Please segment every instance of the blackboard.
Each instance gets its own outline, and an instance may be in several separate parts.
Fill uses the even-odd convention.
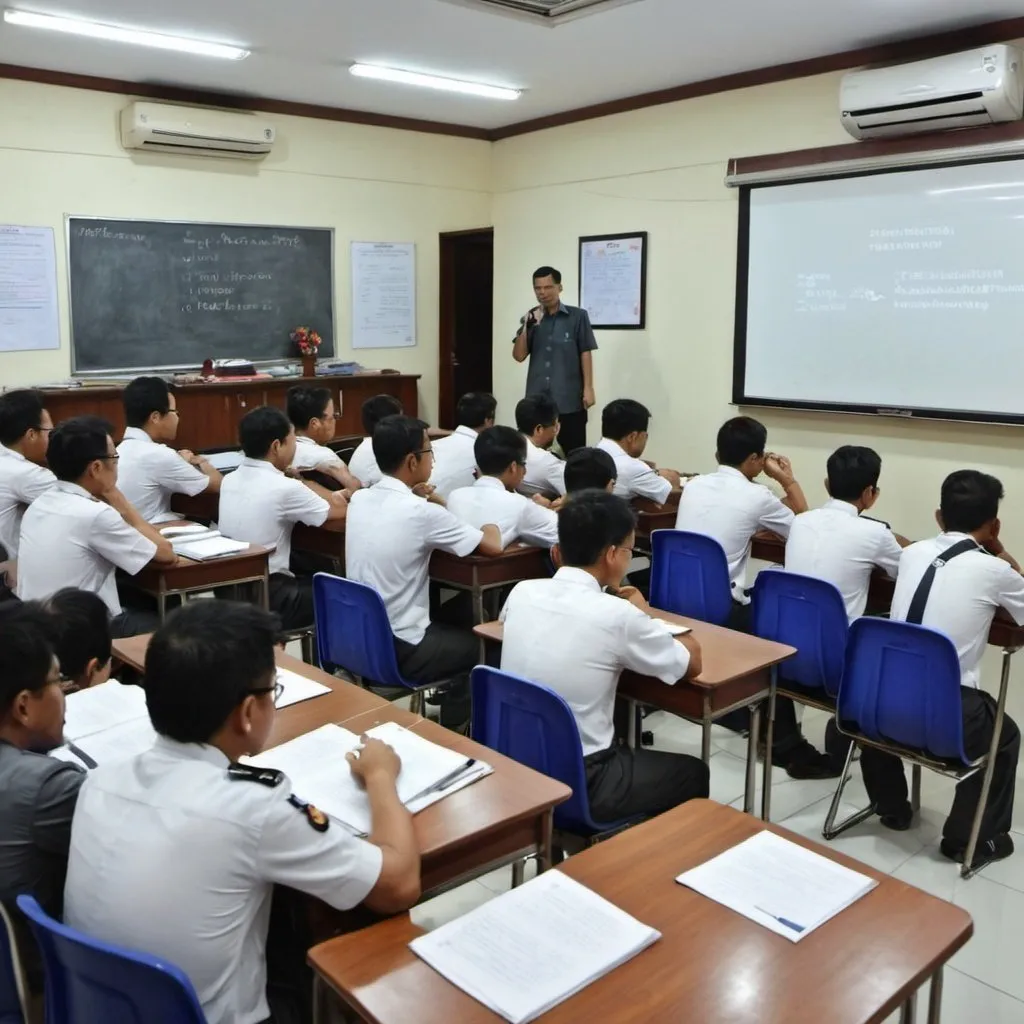
[[[100,219],[69,216],[67,220],[73,365],[74,372],[179,367],[198,368],[206,359],[235,358],[277,360],[298,358],[288,335],[296,326],[309,326],[322,336],[321,355],[334,355],[332,233],[330,229]]]

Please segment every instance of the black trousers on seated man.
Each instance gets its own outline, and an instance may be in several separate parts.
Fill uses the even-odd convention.
[[[314,624],[314,610],[312,586],[312,579],[308,577],[294,576],[283,573],[274,573],[269,576],[269,607],[280,619],[283,631],[299,630]]]
[[[432,621],[419,644],[413,644],[394,637],[394,644],[399,670],[408,681],[420,686],[451,679],[451,684],[441,694],[440,713],[441,724],[449,728],[456,728],[466,723],[470,716],[470,694],[468,676],[479,660],[480,647],[478,639],[471,631]]]
[[[979,845],[1011,830],[1016,773],[1021,741],[1019,729],[1012,719],[1004,715],[1000,744],[996,758],[987,805],[980,826]],[[898,757],[864,745],[861,756],[861,767],[869,798],[880,816],[901,816],[909,806],[907,780],[902,761]],[[971,760],[988,752],[994,732],[997,702],[987,692],[964,686],[961,691],[963,711],[963,743],[965,752]],[[984,771],[979,771],[957,785],[953,804],[943,829],[943,838],[957,850],[966,850],[973,820],[981,793]]]

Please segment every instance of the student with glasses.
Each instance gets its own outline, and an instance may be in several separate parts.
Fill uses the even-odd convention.
[[[339,455],[326,445],[335,436],[336,416],[333,398],[328,388],[297,385],[288,390],[287,411],[296,433],[295,456],[291,468],[300,473],[315,471],[328,478],[335,489],[346,489],[351,493],[362,485],[345,464]]]
[[[160,624],[157,614],[142,603],[123,608],[116,581],[116,569],[133,576],[150,563],[172,565],[176,559],[171,543],[146,521],[118,488],[118,456],[111,435],[111,424],[94,416],[83,416],[63,421],[51,434],[47,460],[58,482],[33,502],[23,517],[20,534],[17,591],[21,600],[45,600],[69,585],[101,596],[112,617],[111,635],[118,638],[152,631]],[[123,596],[131,602],[130,591]]]
[[[146,657],[146,703],[157,738],[151,749],[129,761],[93,769],[82,788],[72,830],[65,903],[66,922],[100,940],[148,952],[179,965],[193,982],[208,1024],[253,1024],[310,1019],[307,1002],[312,980],[308,968],[297,968],[304,979],[276,974],[264,951],[290,946],[302,966],[308,938],[280,930],[285,920],[270,913],[275,885],[304,892],[341,911],[363,904],[377,913],[394,914],[411,906],[420,895],[420,858],[410,814],[399,801],[395,786],[401,763],[393,749],[377,740],[364,738],[362,749],[345,757],[369,800],[372,824],[367,839],[358,838],[304,800],[283,772],[248,767],[239,761],[264,749],[275,719],[277,620],[256,606],[226,601],[195,601],[177,610],[153,637]]]
[[[120,457],[119,472],[119,488],[148,523],[166,522],[179,518],[171,509],[171,500],[174,494],[193,496],[204,492],[219,493],[222,476],[206,459],[186,449],[176,451],[171,446],[177,435],[180,419],[173,388],[159,376],[144,376],[133,379],[123,390],[122,397],[127,426],[117,452]]]

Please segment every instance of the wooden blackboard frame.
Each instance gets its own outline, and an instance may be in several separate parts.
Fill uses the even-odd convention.
[[[304,225],[291,225],[221,221],[183,220],[172,218],[123,217],[64,213],[64,255],[66,278],[71,376],[86,379],[99,379],[149,371],[183,372],[201,369],[197,363],[175,363],[89,369],[80,369],[76,366],[77,358],[73,319],[71,273],[71,221],[96,221],[126,224],[146,223],[179,225],[183,227],[216,225],[220,227],[293,231],[297,230],[329,232],[330,242],[331,315],[332,319],[335,351],[330,358],[337,358],[338,340],[336,254],[336,230],[333,226],[308,224]],[[254,367],[270,366],[292,361],[298,362],[300,357],[296,352],[294,360],[281,358],[252,360]]]

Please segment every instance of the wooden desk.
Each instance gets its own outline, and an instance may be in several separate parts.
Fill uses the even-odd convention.
[[[775,682],[772,668],[796,654],[795,648],[655,609],[658,617],[690,627],[702,650],[702,671],[699,677],[667,685],[656,679],[625,671],[619,680],[618,694],[636,704],[649,704],[702,725],[702,761],[710,763],[710,729],[714,721],[733,710],[743,707],[751,708],[751,726],[748,744],[744,810],[753,813],[761,705],[767,701],[770,710]],[[772,725],[769,718],[763,776],[762,815],[767,820],[770,808],[771,753]],[[503,638],[503,625],[497,621],[475,626],[475,633],[486,641],[501,643]],[[631,727],[630,738],[636,733]]]
[[[184,519],[214,522],[219,518],[219,493],[211,492],[207,490],[197,495],[174,494],[171,499],[171,510]]]
[[[694,800],[570,858],[557,868],[663,934],[661,939],[639,955],[537,1019],[545,1024],[575,1024],[587,1020],[610,1024],[695,1021],[704,1024],[874,1024],[910,1002],[923,982],[932,979],[930,1022],[939,1022],[942,966],[969,940],[974,928],[967,912],[793,833],[708,801]],[[675,876],[702,863],[765,828],[834,861],[877,879],[879,886],[803,940],[795,944],[674,881]],[[404,915],[312,948],[308,956],[321,984],[331,987],[360,1019],[375,1024],[496,1024],[500,1017],[445,980],[407,947],[422,931]]]
[[[292,533],[292,550],[320,556],[329,559],[333,564],[336,575],[345,575],[345,534],[346,526],[345,519],[325,521],[321,526],[315,527],[300,523],[294,525]]]
[[[680,494],[671,494],[665,504],[661,505],[644,498],[634,498],[631,503],[636,516],[636,528],[635,535],[638,546],[650,550],[650,534],[657,529],[674,529],[678,512]]]

